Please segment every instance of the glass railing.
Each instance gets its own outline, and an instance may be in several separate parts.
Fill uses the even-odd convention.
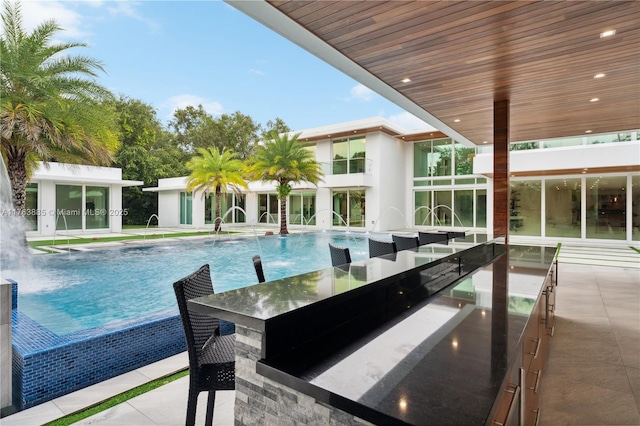
[[[339,159],[331,161],[331,169],[329,174],[335,175],[344,174],[351,174],[358,173],[371,174],[372,170],[372,160],[368,158],[353,158],[351,159]]]
[[[537,141],[519,142],[510,144],[510,151],[520,151],[529,150],[550,149],[574,146],[583,146],[601,144],[607,144],[625,142],[640,140],[640,130],[629,132],[605,134],[581,137],[556,139]],[[484,145],[477,148],[477,154],[488,154],[493,153],[493,145]]]

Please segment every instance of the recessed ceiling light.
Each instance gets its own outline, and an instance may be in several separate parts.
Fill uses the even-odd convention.
[[[592,133],[592,130],[586,130],[585,133]]]
[[[403,83],[408,83],[412,81],[410,78],[404,78],[400,81]]]
[[[604,73],[599,73],[593,76],[594,79],[597,79],[605,77],[606,74]]]
[[[599,101],[599,98],[595,97],[591,99],[590,98],[590,102],[595,102]]]
[[[615,29],[613,30],[608,30],[601,33],[600,34],[600,38],[603,38],[612,36],[616,34],[616,30]]]
[[[458,123],[459,121],[460,123],[460,119],[455,119],[454,122]]]
[[[481,142],[484,144],[487,144],[489,142],[485,140],[486,141]]]

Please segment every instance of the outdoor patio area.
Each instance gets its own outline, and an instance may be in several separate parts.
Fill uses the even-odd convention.
[[[542,379],[541,425],[604,424],[613,425],[640,424],[640,255],[632,249],[624,246],[613,248],[568,246],[564,244],[560,250],[555,333],[551,343],[548,367]],[[2,419],[2,425],[28,425],[43,424],[95,404],[100,401],[151,380],[185,368],[187,364],[186,352]],[[184,377],[81,421],[76,424],[132,425],[184,425],[189,378]],[[231,391],[217,392],[214,422],[220,425],[232,425],[235,393]],[[204,424],[205,394],[200,395],[197,424]]]

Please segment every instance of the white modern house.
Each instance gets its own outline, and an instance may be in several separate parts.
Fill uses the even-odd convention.
[[[25,216],[28,226],[27,236],[52,236],[58,233],[68,233],[77,235],[120,232],[122,228],[122,217],[127,215],[128,211],[122,207],[122,187],[142,185],[143,181],[123,180],[121,169],[117,168],[67,164],[50,162],[46,164],[41,163],[33,175],[27,187]]]
[[[290,226],[311,227],[317,229],[345,229],[367,231],[384,231],[406,229],[456,229],[479,235],[491,235],[493,224],[490,212],[493,199],[493,157],[490,144],[486,147],[467,146],[438,131],[409,133],[381,117],[367,119],[304,130],[298,139],[314,152],[325,173],[324,180],[317,185],[302,184],[295,187],[289,198],[287,218]],[[510,234],[513,241],[595,241],[615,243],[640,241],[640,131],[620,133],[518,143],[511,145],[510,186]],[[214,198],[186,192],[186,176],[159,180],[158,187],[143,190],[158,192],[159,225],[164,227],[202,228],[214,223]],[[224,195],[222,213],[224,223],[279,224],[279,208],[274,185],[251,181],[248,191],[238,196],[229,191]]]

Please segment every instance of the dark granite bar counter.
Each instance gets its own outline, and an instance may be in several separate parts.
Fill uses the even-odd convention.
[[[233,322],[259,334],[259,355],[253,364],[257,375],[307,396],[320,403],[376,424],[485,424],[495,415],[502,390],[508,385],[511,366],[523,359],[522,348],[525,330],[541,294],[555,255],[555,248],[510,246],[506,254],[504,245],[491,242],[471,247],[429,245],[383,257],[366,260],[193,300],[189,307]],[[236,408],[236,417],[239,424],[255,423],[260,414],[250,409],[251,403],[235,400],[249,411]],[[267,407],[259,396],[252,403]],[[240,337],[240,351],[243,355],[247,349]],[[240,390],[252,397],[253,391]],[[299,419],[292,410],[292,419]]]

